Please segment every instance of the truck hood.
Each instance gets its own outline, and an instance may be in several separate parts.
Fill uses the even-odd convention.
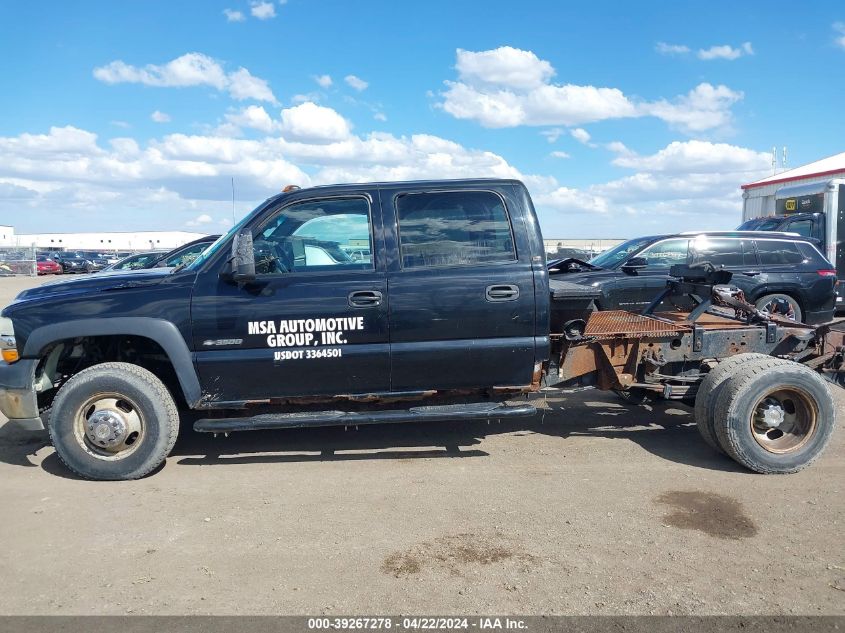
[[[71,279],[63,278],[40,285],[23,291],[15,298],[15,303],[38,298],[50,297],[69,294],[76,294],[144,287],[156,285],[168,277],[173,269],[167,268],[157,268],[132,271],[117,271],[91,274],[81,277],[75,277]]]

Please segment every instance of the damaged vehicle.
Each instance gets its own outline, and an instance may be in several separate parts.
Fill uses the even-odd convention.
[[[59,457],[72,471],[90,479],[134,479],[151,473],[168,457],[179,431],[180,411],[193,410],[193,431],[218,434],[260,429],[403,422],[501,419],[535,415],[541,388],[583,385],[672,399],[695,399],[700,432],[708,443],[757,473],[787,473],[804,468],[822,453],[835,424],[834,406],[826,385],[841,382],[845,332],[783,320],[748,303],[730,283],[731,273],[706,264],[676,267],[654,301],[644,312],[595,311],[596,289],[549,278],[540,229],[529,193],[519,180],[471,180],[335,185],[301,190],[293,186],[264,202],[188,265],[58,281],[24,291],[3,312],[15,330],[0,366],[0,409],[15,426],[46,428]],[[655,307],[684,296],[692,307],[658,314]]]

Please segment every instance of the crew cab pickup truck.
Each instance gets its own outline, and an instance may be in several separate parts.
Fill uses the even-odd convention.
[[[621,312],[591,312],[595,289],[549,280],[542,238],[531,199],[523,183],[512,180],[445,181],[340,185],[287,191],[264,202],[187,266],[111,273],[52,283],[24,291],[2,312],[13,324],[17,361],[0,364],[0,409],[13,423],[40,429],[45,422],[57,454],[72,471],[92,479],[130,479],[147,475],[163,462],[175,443],[182,409],[200,411],[193,430],[216,433],[273,428],[431,420],[499,419],[536,413],[526,396],[546,385],[582,382],[605,388],[673,398],[709,397],[699,417],[704,438],[757,472],[793,472],[819,454],[833,429],[833,404],[817,369],[836,377],[840,361],[830,332],[793,323],[779,324],[724,292],[718,296],[746,320],[705,315],[709,298],[692,313],[675,313],[668,319]],[[712,392],[726,381],[703,380],[720,358],[749,352],[785,371],[767,370],[766,406],[727,399],[735,408],[719,416]],[[744,429],[750,417],[766,414],[756,441],[747,428],[734,438],[717,418]],[[716,278],[707,271],[697,285],[688,283],[677,290],[708,294]],[[759,367],[748,355],[745,369]]]

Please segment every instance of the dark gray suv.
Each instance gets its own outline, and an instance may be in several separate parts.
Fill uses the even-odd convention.
[[[629,240],[593,258],[587,262],[573,258],[549,262],[550,276],[599,288],[602,294],[597,301],[599,309],[621,309],[636,311],[644,309],[665,286],[671,265],[707,262],[734,273],[730,284],[739,287],[757,308],[784,315],[790,319],[811,324],[827,322],[833,318],[835,306],[836,271],[818,250],[813,240],[783,233],[734,231],[730,232],[701,232],[650,236]]]

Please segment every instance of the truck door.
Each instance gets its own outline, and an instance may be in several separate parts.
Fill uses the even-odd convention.
[[[519,204],[505,189],[490,190],[470,189],[445,191],[423,187],[412,189],[399,187],[380,190],[386,225],[390,224],[388,251],[398,255],[389,267],[392,386],[394,391],[476,388],[530,384],[535,360],[535,299],[530,247],[522,221]]]
[[[253,230],[257,277],[254,283],[237,284],[225,278],[226,258],[200,273],[192,303],[193,338],[196,360],[204,394],[214,402],[256,400],[290,396],[328,396],[389,391],[389,356],[387,282],[375,236],[380,234],[381,218],[376,190],[363,189],[333,196],[287,200],[274,209]]]

